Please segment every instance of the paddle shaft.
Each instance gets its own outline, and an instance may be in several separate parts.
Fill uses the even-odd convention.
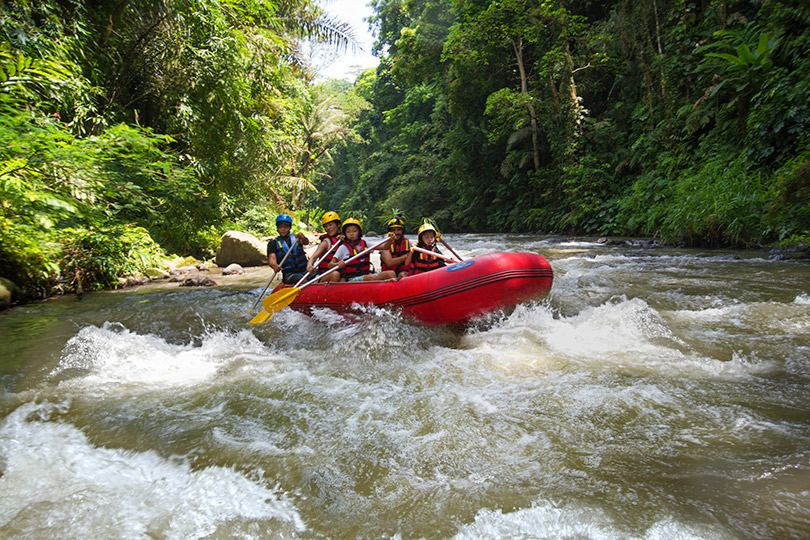
[[[266,291],[279,272],[279,270],[276,270],[258,298],[256,300],[250,310],[253,311],[258,303],[263,297]],[[299,239],[298,236],[295,236],[295,240],[279,264],[280,267],[282,267],[287,258],[292,252],[294,248],[297,244]]]
[[[249,323],[256,324],[260,324],[271,318],[273,314],[282,309],[294,301],[300,291],[310,285],[316,282],[324,275],[340,269],[337,266],[307,282],[299,288],[293,287],[279,290],[267,297],[263,303],[263,310],[252,319]],[[345,261],[347,263],[351,262],[363,256],[387,242],[387,239],[361,252]],[[277,298],[272,298],[278,294]]]
[[[376,249],[388,241],[387,239],[351,257],[344,262],[349,263],[355,260]],[[299,288],[299,291],[308,286],[316,282],[321,278],[326,275],[332,272],[340,270],[339,266],[335,266],[324,273],[309,281]]]
[[[457,254],[444,240],[444,239],[440,237],[439,240],[442,244],[445,247],[455,256],[458,261],[463,261],[464,259]]]
[[[413,246],[412,249],[444,260],[446,261],[455,263],[460,261],[451,257],[446,256],[442,254],[436,253],[432,251],[421,248],[417,246]]]
[[[340,239],[328,249],[326,253],[323,254],[313,265],[316,271],[319,264],[334,250],[344,241]],[[304,275],[293,287],[298,287],[301,283],[305,281],[307,275]],[[319,280],[325,274],[318,276]]]

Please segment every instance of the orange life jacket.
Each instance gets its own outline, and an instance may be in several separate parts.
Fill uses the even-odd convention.
[[[331,253],[321,261],[318,266],[316,270],[320,273],[324,273],[329,269],[328,265],[330,261],[334,258],[334,253]],[[328,239],[329,241],[329,245],[327,249],[332,248],[338,241],[338,236],[333,237],[328,235],[329,234],[325,234],[319,237],[321,241]]]
[[[412,274],[416,274],[433,270],[445,266],[445,262],[443,259],[425,254],[421,252],[415,251],[412,257],[412,262],[413,266],[412,270]],[[435,244],[430,247],[417,244],[418,247],[440,254],[442,253]]]
[[[410,250],[410,244],[407,238],[403,236],[398,243],[392,241],[390,248],[391,256],[395,258],[401,256],[406,255]],[[381,267],[383,271],[393,270],[398,274],[403,271],[407,271],[410,267],[406,267],[403,260],[403,262],[395,266],[391,266],[383,263]]]
[[[365,275],[371,273],[370,253],[367,254],[345,265],[345,266],[341,272],[344,278],[348,279],[354,277]],[[356,245],[349,242],[344,243],[350,252],[350,257],[353,257],[368,248],[365,241],[361,239]]]

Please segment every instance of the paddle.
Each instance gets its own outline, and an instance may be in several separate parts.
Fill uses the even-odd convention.
[[[276,270],[260,295],[254,303],[250,310],[252,312],[253,310],[264,295],[266,291],[279,272],[279,270]],[[294,248],[298,242],[299,239],[296,235],[295,239],[290,248],[286,253],[279,264],[279,267],[282,267],[287,258],[292,252]]]
[[[457,254],[444,240],[441,236],[439,236],[439,240],[442,244],[445,247],[457,258],[459,262],[465,260]]]
[[[317,270],[318,265],[334,250],[343,242],[343,239],[341,238],[326,251],[312,266]],[[298,287],[301,283],[305,281],[309,274],[305,274],[293,287]],[[319,278],[326,274],[317,276]]]
[[[337,265],[323,274],[310,280],[300,287],[293,287],[279,290],[267,297],[262,301],[264,310],[260,312],[249,322],[252,324],[260,324],[271,318],[273,314],[279,311],[294,301],[300,291],[319,280],[323,276],[340,269]],[[345,263],[351,262],[378,248],[388,241],[387,239],[347,259]]]
[[[432,251],[421,248],[417,246],[413,246],[412,249],[444,260],[453,263],[461,262],[460,261],[451,257],[446,256],[442,254],[436,253]]]

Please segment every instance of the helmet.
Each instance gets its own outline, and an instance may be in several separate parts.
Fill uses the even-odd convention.
[[[362,225],[360,221],[354,218],[349,218],[344,221],[343,222],[341,230],[345,235],[345,229],[347,226],[352,224],[357,226],[360,230],[360,234],[362,237],[363,232]]]
[[[276,219],[276,225],[278,225],[281,223],[286,223],[292,226],[293,221],[291,216],[286,214],[280,214]]]
[[[396,216],[387,221],[387,226],[388,230],[390,230],[395,227],[400,227],[404,229],[405,227],[405,223],[403,219],[399,216]]]
[[[418,237],[421,237],[422,233],[426,231],[433,231],[438,237],[438,234],[436,230],[432,224],[425,222],[419,227],[418,232]]]
[[[329,211],[324,213],[321,220],[322,226],[324,226],[328,223],[334,221],[341,222],[339,215],[335,212]]]

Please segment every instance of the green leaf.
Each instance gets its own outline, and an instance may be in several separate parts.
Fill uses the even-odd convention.
[[[766,60],[770,50],[769,35],[766,33],[762,33],[759,38],[759,41],[757,49],[757,56],[761,64]]]
[[[739,58],[739,65],[751,65],[755,64],[756,60],[752,54],[749,48],[746,44],[741,44],[736,48]]]

